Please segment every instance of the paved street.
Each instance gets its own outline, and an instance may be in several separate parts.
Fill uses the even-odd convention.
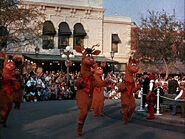
[[[77,136],[76,132],[77,122],[77,118],[79,114],[79,111],[76,105],[76,100],[63,100],[61,101],[46,101],[34,103],[23,103],[21,110],[13,110],[10,115],[8,123],[8,127],[2,129],[3,139],[70,139],[81,138]],[[121,112],[120,101],[118,100],[106,100],[105,107],[105,117],[94,117],[92,112],[90,112],[86,121],[84,129],[84,135],[82,138],[87,139],[123,139],[121,138],[130,139],[166,139],[173,139],[177,138],[180,139],[184,139],[185,135],[185,126],[183,125],[173,124],[162,122],[156,120],[150,121],[145,120],[146,117],[142,117],[140,114],[135,113],[132,121],[127,125],[123,125]]]

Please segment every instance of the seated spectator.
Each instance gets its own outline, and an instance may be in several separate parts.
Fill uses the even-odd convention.
[[[59,86],[58,97],[59,100],[64,99],[64,88]]]
[[[48,87],[44,89],[43,92],[43,100],[49,100],[50,96],[50,92],[51,92],[49,88]]]
[[[55,91],[56,99],[58,98],[59,86],[60,85],[55,84],[54,93]]]
[[[73,91],[72,93],[70,86],[67,90],[68,95],[68,99],[72,99],[73,95]]]
[[[56,98],[55,90],[55,86],[53,85],[51,85],[50,90],[51,90],[51,94],[50,98],[51,100],[55,100]]]

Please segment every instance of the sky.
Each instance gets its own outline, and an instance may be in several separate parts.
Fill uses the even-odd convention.
[[[172,9],[176,9],[175,10],[176,19],[179,21],[185,21],[184,19],[185,17],[185,0],[103,0],[103,7],[107,9],[105,13],[105,15],[111,15],[116,16],[114,15],[120,16],[124,16],[131,17],[132,21],[132,22],[136,22],[138,24],[142,23],[140,21],[141,16],[144,16],[144,18],[147,14],[147,10],[160,11],[164,10],[171,15],[175,11]]]

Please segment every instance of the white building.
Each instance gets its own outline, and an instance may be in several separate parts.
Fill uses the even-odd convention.
[[[131,18],[127,17],[110,16],[104,15],[105,10],[102,5],[103,0],[22,0],[24,6],[29,7],[34,6],[40,9],[46,16],[46,20],[42,23],[44,23],[43,30],[43,37],[42,42],[39,46],[40,51],[38,57],[35,57],[35,46],[29,46],[24,48],[23,52],[26,58],[30,58],[32,60],[47,60],[45,59],[51,60],[49,65],[60,62],[65,60],[60,57],[60,49],[64,48],[68,45],[73,47],[77,45],[81,45],[83,47],[92,47],[92,45],[98,44],[101,46],[95,49],[101,50],[101,55],[95,58],[98,61],[106,60],[106,61],[111,63],[112,59],[110,53],[111,51],[115,51],[113,59],[115,67],[115,71],[125,71],[127,61],[129,57],[130,51],[131,29]],[[72,61],[80,62],[80,54],[75,53],[76,57]]]

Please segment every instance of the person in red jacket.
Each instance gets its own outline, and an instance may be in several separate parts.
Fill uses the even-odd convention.
[[[154,113],[154,106],[156,102],[155,91],[154,93],[155,85],[155,80],[154,82],[155,76],[152,74],[150,74],[149,77],[150,78],[149,91],[148,96],[147,94],[146,99],[147,101],[150,114],[148,118],[147,116],[147,119],[154,119],[155,118]]]

